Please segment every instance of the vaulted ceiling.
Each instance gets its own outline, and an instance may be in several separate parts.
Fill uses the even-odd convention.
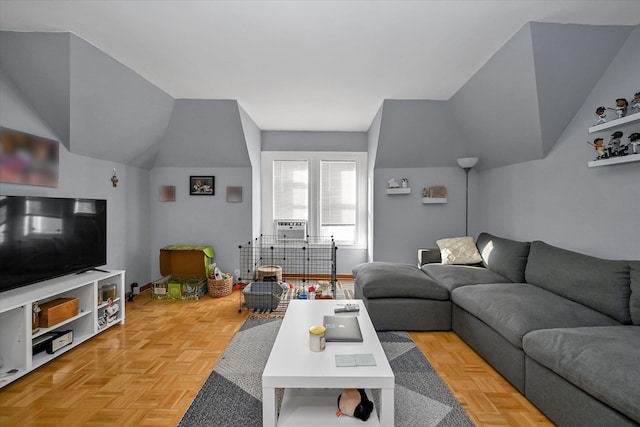
[[[551,1],[529,0],[321,1],[256,1],[148,0],[142,1],[0,0],[0,29],[7,31],[70,31],[129,68],[173,98],[236,99],[262,130],[296,130],[367,131],[384,99],[407,99],[448,100],[476,74],[489,59],[529,21],[543,22],[612,25],[640,25],[640,2],[636,0],[559,0]],[[54,66],[61,61],[53,58]]]

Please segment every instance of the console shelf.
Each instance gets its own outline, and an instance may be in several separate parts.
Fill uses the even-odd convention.
[[[91,271],[79,274],[74,274],[41,282],[0,293],[0,357],[3,363],[0,373],[0,389],[93,337],[99,333],[116,324],[124,324],[125,320],[124,300],[125,290],[125,271],[102,272]],[[41,327],[36,333],[32,335],[32,306],[34,302],[42,303],[59,298],[78,298],[78,314],[48,328]],[[61,332],[68,330],[73,330],[73,342],[50,354],[45,351],[33,355],[33,340],[50,332]],[[121,308],[110,323],[100,322],[109,304],[102,302],[98,305],[100,288],[105,284],[115,285],[117,295],[111,300]]]

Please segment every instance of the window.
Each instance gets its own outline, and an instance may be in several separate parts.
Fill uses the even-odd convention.
[[[307,220],[307,233],[313,236],[332,236],[337,243],[344,245],[366,246],[366,153],[292,152],[262,152],[262,207],[262,234],[275,234],[273,227],[274,220]]]

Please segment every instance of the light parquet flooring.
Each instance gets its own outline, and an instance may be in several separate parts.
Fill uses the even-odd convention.
[[[445,382],[472,419],[479,426],[487,427],[500,426],[516,426],[520,427],[533,426],[555,426],[543,414],[477,354],[453,332],[410,332],[411,337],[429,360],[434,368]]]
[[[239,296],[237,291],[227,297],[214,299],[207,296],[199,301],[152,301],[148,290],[126,305],[126,324],[114,326],[17,381],[0,390],[0,426],[176,426],[236,332],[250,313],[245,310],[238,314]],[[549,426],[553,425],[452,332],[419,332],[410,334],[478,426]]]
[[[233,336],[243,323],[250,312],[238,313],[239,301],[238,291],[227,297],[214,299],[206,296],[199,301],[164,301],[152,300],[148,291],[138,296],[135,301],[126,303],[125,325],[116,325],[17,381],[0,390],[0,426],[176,426],[211,372]]]

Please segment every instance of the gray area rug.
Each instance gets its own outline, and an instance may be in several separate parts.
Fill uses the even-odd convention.
[[[178,425],[183,427],[202,426],[262,426],[261,375],[281,323],[281,319],[252,317],[247,320],[232,340],[220,360]],[[378,332],[380,340],[396,378],[395,401],[395,425],[399,427],[410,426],[475,426],[465,411],[406,332]],[[377,396],[374,392],[374,401],[377,405]]]

